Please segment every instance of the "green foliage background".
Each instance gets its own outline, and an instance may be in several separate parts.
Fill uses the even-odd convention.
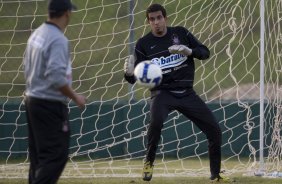
[[[259,1],[216,0],[212,1],[200,0],[185,0],[173,1],[157,0],[145,1],[135,0],[132,5],[133,11],[132,34],[134,39],[130,39],[130,15],[129,11],[130,1],[124,0],[117,1],[113,0],[73,0],[74,4],[78,5],[78,10],[74,12],[69,26],[65,32],[70,41],[71,53],[73,60],[73,86],[79,92],[84,94],[90,99],[103,101],[118,98],[129,98],[127,82],[123,78],[123,66],[124,60],[130,52],[130,46],[134,45],[137,39],[149,31],[145,18],[145,10],[148,5],[155,2],[163,4],[168,11],[169,25],[178,25],[185,26],[202,42],[210,48],[211,56],[209,60],[196,62],[197,69],[196,73],[195,88],[202,97],[208,98],[217,91],[238,85],[251,83],[255,84],[259,83],[259,53],[260,33],[259,10]],[[0,100],[20,100],[24,91],[24,82],[22,66],[22,59],[27,40],[33,30],[46,20],[47,14],[47,1],[20,1],[6,0],[0,2]],[[277,50],[270,48],[267,62],[266,73],[267,80],[277,80],[278,75],[273,71],[273,64],[277,63],[276,58]],[[267,38],[267,44],[273,42],[278,34],[272,31],[277,26],[276,15],[272,14],[274,20],[269,20],[267,26],[267,32],[275,36]],[[266,14],[272,12],[275,5],[268,4]],[[143,97],[143,91],[136,92],[136,97]],[[230,56],[226,53],[230,49]],[[275,48],[282,45],[276,45]]]

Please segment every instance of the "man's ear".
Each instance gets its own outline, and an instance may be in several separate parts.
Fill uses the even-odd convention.
[[[70,18],[72,12],[69,10],[65,12],[67,17]]]

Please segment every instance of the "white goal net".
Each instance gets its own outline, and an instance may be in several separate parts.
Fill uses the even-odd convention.
[[[131,86],[123,78],[123,64],[126,57],[130,54],[138,38],[150,31],[145,18],[145,11],[148,5],[156,2],[161,4],[167,9],[169,25],[180,25],[185,27],[210,49],[211,57],[205,61],[196,60],[196,76],[194,88],[204,101],[206,101],[218,120],[223,131],[222,160],[222,167],[228,174],[237,173],[253,173],[259,169],[260,142],[263,142],[264,163],[263,168],[265,173],[282,172],[282,144],[281,132],[282,114],[282,62],[281,58],[282,38],[281,28],[282,22],[282,0],[266,0],[264,4],[265,18],[264,51],[264,107],[263,111],[264,137],[260,140],[260,75],[260,39],[260,2],[253,0],[131,0],[73,0],[79,9],[73,13],[71,22],[65,33],[69,39],[72,58],[74,90],[88,97],[86,109],[82,112],[71,102],[69,103],[70,111],[71,139],[69,161],[62,177],[73,177],[140,176],[146,148],[146,134],[149,117],[149,91],[136,85]],[[47,16],[47,2],[40,0],[0,0],[0,178],[27,177],[28,168],[27,125],[23,101],[24,83],[22,64],[23,55],[27,40],[32,31],[45,21]],[[206,138],[194,124],[174,110],[165,122],[155,164],[155,176],[193,176],[208,175],[209,169]]]

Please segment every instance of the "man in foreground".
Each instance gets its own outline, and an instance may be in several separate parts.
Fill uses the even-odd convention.
[[[50,0],[48,3],[48,20],[35,30],[30,37],[28,41],[23,62],[24,66],[24,73],[26,82],[25,101],[28,126],[28,139],[30,164],[29,175],[29,184],[53,184],[57,182],[63,170],[68,159],[68,152],[70,137],[67,102],[69,98],[75,102],[79,108],[84,108],[86,101],[85,97],[74,92],[71,86],[72,80],[69,45],[68,39],[64,35],[64,31],[70,20],[72,10],[76,8],[69,0]]]

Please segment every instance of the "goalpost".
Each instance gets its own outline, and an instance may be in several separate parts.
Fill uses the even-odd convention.
[[[205,61],[196,60],[196,73],[194,87],[196,91],[212,110],[218,120],[223,133],[222,156],[222,168],[228,174],[239,174],[277,176],[282,172],[282,139],[281,135],[282,113],[282,36],[281,32],[282,16],[282,0],[263,1],[243,0],[147,0],[72,0],[79,8],[73,13],[71,22],[65,32],[70,41],[73,71],[73,88],[88,98],[86,109],[81,112],[72,102],[69,103],[70,111],[71,140],[69,160],[62,177],[140,177],[146,148],[146,134],[149,117],[149,108],[150,102],[149,91],[136,85],[129,85],[123,78],[123,64],[126,57],[133,52],[133,48],[138,38],[146,34],[150,29],[146,22],[145,11],[150,3],[160,3],[167,9],[169,25],[175,26],[180,25],[185,27],[210,49],[211,57]],[[25,117],[25,110],[23,102],[24,82],[22,66],[22,60],[27,40],[31,32],[47,19],[47,3],[43,0],[0,0],[0,145],[0,178],[26,178],[28,170],[27,123]],[[172,111],[164,124],[155,165],[154,176],[209,176],[209,169],[206,137],[192,122],[176,111]]]
[[[265,53],[264,45],[265,25],[264,20],[265,22],[264,17],[265,2],[264,0],[260,0],[260,150],[259,154],[260,158],[260,165],[258,173],[258,175],[264,175],[264,101],[265,97],[264,90],[265,89],[264,84],[264,76],[265,78],[264,71],[264,51]]]

